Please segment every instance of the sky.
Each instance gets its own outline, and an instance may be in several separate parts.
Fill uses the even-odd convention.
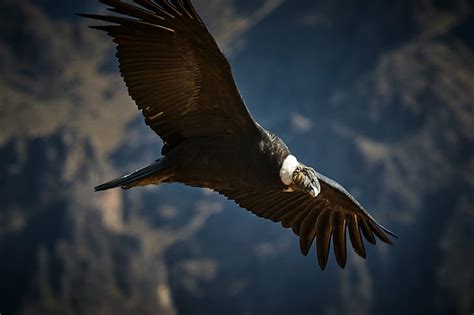
[[[195,5],[228,58],[239,90],[253,116],[261,125],[278,134],[301,161],[343,184],[377,219],[400,237],[392,247],[381,244],[368,247],[367,261],[350,253],[346,270],[339,270],[333,256],[324,272],[317,267],[314,248],[307,257],[301,256],[297,237],[279,225],[260,219],[217,194],[176,184],[125,191],[115,190],[99,194],[93,192],[93,186],[145,165],[160,156],[161,140],[145,126],[118,72],[112,40],[86,27],[91,24],[73,13],[104,11],[97,1],[0,1],[0,146],[0,258],[0,314],[104,314],[122,312],[148,314],[471,314],[474,308],[474,198],[474,126],[473,7],[470,1],[387,1],[195,0]]]

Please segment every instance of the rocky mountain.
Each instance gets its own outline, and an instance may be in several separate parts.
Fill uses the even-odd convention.
[[[196,0],[196,5],[229,57],[239,89],[255,118],[264,126],[280,135],[299,159],[340,182],[366,206],[376,218],[400,236],[393,247],[381,245],[369,248],[366,262],[351,253],[345,270],[339,270],[332,257],[324,273],[317,268],[314,250],[306,257],[300,256],[297,238],[279,225],[259,219],[209,191],[174,185],[94,194],[94,185],[143,165],[159,156],[161,141],[147,128],[129,98],[116,68],[112,45],[105,36],[87,29],[88,22],[74,17],[72,13],[100,11],[95,0],[63,2],[3,0],[0,4],[0,160],[0,309],[0,314],[470,314],[474,309],[474,68],[473,5],[471,1],[405,0],[395,2],[373,1]]]

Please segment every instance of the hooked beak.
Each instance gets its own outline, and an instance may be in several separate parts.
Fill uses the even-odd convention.
[[[308,190],[309,194],[313,197],[317,197],[319,195],[320,191],[320,187],[317,187],[313,184],[311,184],[308,188]],[[319,186],[319,182],[318,185],[316,186]]]
[[[321,187],[319,181],[316,176],[314,172],[310,172],[313,170],[311,169],[307,171],[309,173],[306,175],[307,179],[306,190],[312,197],[316,197],[320,194],[321,190]]]

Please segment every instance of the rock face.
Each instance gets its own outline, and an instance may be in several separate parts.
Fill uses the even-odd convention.
[[[175,185],[124,191],[117,190],[99,194],[93,192],[92,186],[152,161],[160,153],[160,141],[141,121],[116,70],[111,44],[101,35],[86,29],[86,22],[73,19],[71,10],[93,11],[97,1],[71,1],[70,7],[59,6],[50,1],[4,1],[0,5],[0,164],[0,313],[5,314],[416,314],[470,314],[474,309],[474,155],[474,27],[473,8],[469,1],[399,1],[389,4],[377,0],[361,3],[342,1],[228,1],[196,0],[196,4],[230,58],[239,87],[256,120],[282,137],[299,159],[344,184],[382,222],[400,236],[394,247],[369,247],[367,262],[352,255],[345,271],[339,271],[333,261],[324,273],[316,268],[316,258],[300,256],[296,237],[279,226],[252,216],[212,192]]]

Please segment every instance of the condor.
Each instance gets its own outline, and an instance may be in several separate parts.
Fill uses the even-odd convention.
[[[207,187],[225,196],[258,216],[280,223],[286,228],[290,228],[299,236],[301,252],[307,255],[314,240],[316,244],[317,260],[322,269],[326,268],[331,238],[337,262],[343,269],[346,264],[346,234],[348,234],[353,248],[358,255],[365,258],[366,252],[362,236],[371,243],[375,243],[376,237],[386,243],[392,243],[387,235],[396,236],[376,222],[364,208],[339,184],[298,161],[281,139],[264,129],[252,118],[237,89],[228,63],[189,0],[176,1],[154,0],[133,0],[134,4],[116,0],[100,0],[118,15],[103,15],[81,14],[81,16],[107,22],[109,24],[91,27],[107,32],[117,45],[117,55],[121,72],[131,97],[142,111],[146,124],[158,134],[164,142],[162,157],[148,166],[95,188],[100,191],[118,187],[127,188],[165,183],[181,183],[196,187]]]

